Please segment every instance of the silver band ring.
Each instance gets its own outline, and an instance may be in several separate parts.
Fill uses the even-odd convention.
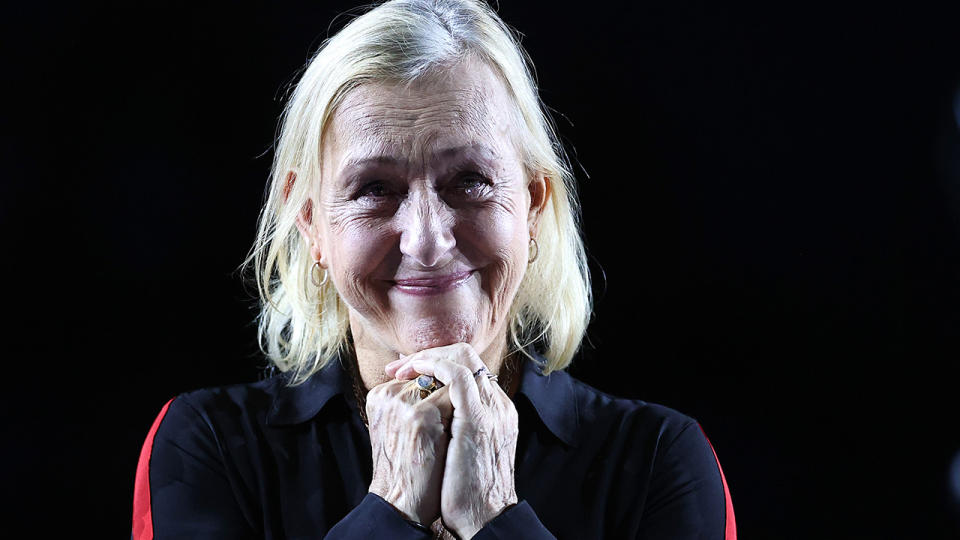
[[[498,379],[497,375],[490,373],[487,367],[483,366],[474,372],[473,375],[474,378],[478,377],[481,374],[485,374],[489,380],[493,381],[497,381]]]

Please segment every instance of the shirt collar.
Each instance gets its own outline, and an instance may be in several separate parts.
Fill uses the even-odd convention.
[[[538,353],[532,353],[534,361],[527,360],[523,362],[523,369],[521,383],[518,393],[526,396],[542,422],[552,433],[569,446],[577,446],[579,427],[579,408],[571,376],[563,370],[556,370],[545,376],[542,372],[542,366],[546,364],[546,359]]]
[[[527,359],[523,362],[521,383],[518,393],[525,395],[542,422],[554,435],[569,446],[575,446],[579,429],[579,411],[571,376],[564,371],[556,370],[546,376],[542,374],[542,367],[547,360],[540,354],[531,351],[534,360]],[[336,394],[349,394],[352,390],[352,382],[342,356],[339,356],[299,386],[287,386],[283,380],[267,416],[267,424],[273,426],[291,425],[305,422],[313,419]]]
[[[352,382],[346,368],[342,363],[344,361],[342,356],[338,356],[330,361],[325,367],[310,377],[302,384],[295,386],[289,386],[284,376],[280,374],[280,387],[275,396],[271,408],[267,414],[266,424],[274,426],[292,425],[309,421],[319,413],[332,397],[352,391]]]

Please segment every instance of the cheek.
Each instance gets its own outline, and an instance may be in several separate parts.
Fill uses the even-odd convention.
[[[525,219],[514,212],[498,211],[482,217],[478,216],[469,221],[470,249],[476,253],[479,264],[486,268],[483,287],[496,303],[502,303],[509,299],[502,297],[514,291],[519,284],[525,270],[525,253],[527,238]],[[468,246],[463,246],[465,252]]]
[[[388,258],[395,240],[386,228],[376,227],[364,222],[341,219],[330,223],[325,235],[328,257],[327,264],[332,271],[336,287],[348,304],[359,308],[360,304],[367,303],[377,299],[376,295],[371,296],[370,288],[375,287],[384,263]]]

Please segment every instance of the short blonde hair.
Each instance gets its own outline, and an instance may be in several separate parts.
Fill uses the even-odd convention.
[[[321,180],[321,148],[325,129],[346,94],[364,82],[408,83],[469,56],[486,62],[499,75],[517,106],[521,120],[520,153],[528,175],[542,175],[550,179],[550,196],[540,220],[537,261],[529,265],[509,312],[508,349],[512,353],[537,343],[546,358],[543,373],[567,367],[581,344],[591,314],[591,291],[584,247],[579,227],[580,216],[574,177],[550,116],[538,95],[530,61],[513,32],[483,0],[389,0],[369,10],[324,42],[308,64],[285,106],[272,168],[270,189],[260,216],[257,238],[245,265],[253,265],[261,304],[258,335],[261,348],[277,369],[289,375],[291,384],[300,384],[350,346],[348,309],[329,280],[318,287],[311,280],[312,257],[296,225],[297,216]]]

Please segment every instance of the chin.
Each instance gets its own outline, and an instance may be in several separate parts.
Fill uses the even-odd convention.
[[[453,318],[445,317],[443,318],[426,318],[417,320],[408,330],[406,340],[412,348],[410,353],[425,349],[449,345],[462,342],[471,342],[475,334],[476,322],[462,317]]]

